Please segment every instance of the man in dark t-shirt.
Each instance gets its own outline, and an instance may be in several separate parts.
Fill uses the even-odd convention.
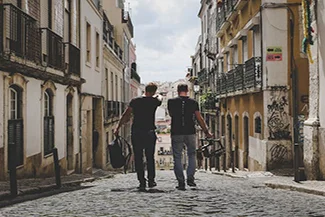
[[[131,118],[131,114],[133,114],[133,119],[131,137],[134,154],[135,162],[135,167],[137,174],[138,179],[140,183],[139,190],[145,190],[146,186],[146,181],[144,173],[143,155],[143,151],[145,151],[146,161],[147,161],[148,179],[148,185],[150,188],[156,186],[155,177],[155,161],[154,156],[156,141],[157,139],[155,131],[155,114],[157,107],[161,105],[162,96],[155,95],[157,89],[157,85],[153,83],[149,83],[145,89],[145,95],[131,100],[130,104],[123,114],[119,122],[117,127],[114,132],[115,135],[118,136],[120,127],[127,122]]]
[[[174,172],[178,181],[178,186],[176,187],[180,190],[185,190],[185,178],[183,173],[182,160],[182,154],[184,143],[187,148],[188,161],[187,174],[187,184],[192,187],[197,185],[194,181],[194,177],[196,165],[196,139],[195,118],[203,130],[207,137],[214,137],[209,131],[205,122],[199,110],[198,104],[195,100],[188,97],[188,88],[187,84],[179,84],[177,88],[178,93],[178,97],[168,100],[168,110],[171,117],[171,136],[173,153],[174,161]]]

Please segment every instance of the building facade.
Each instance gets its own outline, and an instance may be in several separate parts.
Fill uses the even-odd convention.
[[[62,173],[66,174],[70,171],[80,171],[80,154],[79,131],[80,125],[79,121],[80,109],[79,91],[84,80],[80,76],[80,45],[78,20],[80,16],[79,11],[79,1],[74,0],[68,1],[53,0],[49,1],[31,0],[1,0],[0,5],[0,91],[2,96],[0,100],[0,179],[8,179],[9,161],[12,166],[16,165],[18,178],[54,176],[54,170],[52,149],[57,147]],[[63,28],[68,25],[71,28]]]
[[[308,94],[308,76],[305,72],[308,68],[308,60],[300,51],[302,38],[301,21],[301,15],[298,10],[300,1],[284,0],[275,2],[266,0],[261,1],[225,0],[218,1],[201,1],[202,6],[200,12],[203,28],[209,36],[202,36],[202,41],[207,40],[207,45],[202,44],[202,47],[210,61],[208,65],[209,71],[200,80],[200,73],[197,77],[203,89],[212,87],[211,95],[206,94],[201,101],[211,98],[212,105],[206,104],[209,116],[206,120],[212,128],[216,122],[216,136],[221,139],[226,148],[225,162],[227,168],[236,167],[240,169],[259,170],[271,170],[286,167],[293,168],[293,143],[299,143],[298,139],[301,135],[293,128],[299,124],[298,120],[308,118],[308,112],[304,110],[306,103],[305,98]],[[213,122],[211,118],[211,107],[217,117]],[[204,11],[205,7],[209,11],[206,19]],[[212,93],[216,90],[216,97]],[[203,67],[207,65],[203,61]],[[215,32],[217,37],[213,38]],[[205,23],[209,23],[206,28]]]
[[[309,87],[309,116],[304,125],[304,146],[303,150],[305,174],[308,180],[318,179],[323,180],[325,179],[325,164],[324,160],[325,130],[325,81],[324,48],[324,44],[321,42],[325,41],[325,18],[325,6],[324,1],[313,1],[309,9],[311,12],[312,25],[311,26],[314,30],[313,37],[314,45],[311,46],[311,61],[309,69],[310,84]]]

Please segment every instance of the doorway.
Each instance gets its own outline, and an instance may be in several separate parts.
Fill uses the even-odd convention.
[[[234,151],[232,143],[233,143],[233,139],[232,124],[232,118],[229,114],[227,117],[227,122],[228,144],[228,156],[230,156],[230,167],[232,168],[234,165]],[[229,157],[228,158],[229,160]],[[229,163],[228,164],[229,166]]]
[[[68,94],[67,99],[66,115],[67,115],[66,119],[67,131],[67,154],[67,170],[69,171],[73,170],[74,167],[73,162],[73,145],[74,141],[73,132],[73,96],[72,94]]]
[[[96,167],[96,157],[99,145],[99,129],[100,119],[98,116],[99,113],[100,115],[100,99],[93,98],[92,102],[92,106],[93,110],[92,111],[92,159],[93,167]]]
[[[10,99],[9,104],[9,109],[8,132],[8,166],[10,169],[10,164],[13,163],[19,166],[24,164],[24,137],[23,114],[23,96],[22,98],[23,91],[20,87],[16,85],[12,85],[9,89],[9,94]]]
[[[239,118],[237,114],[235,117],[235,167],[238,168],[239,168]]]
[[[244,122],[243,127],[244,125],[244,156],[243,161],[244,159],[244,168],[248,168],[249,152],[249,119],[248,117],[244,117],[243,122]]]

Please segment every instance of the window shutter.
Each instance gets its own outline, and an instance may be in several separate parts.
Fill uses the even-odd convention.
[[[15,146],[16,152],[15,157],[16,162],[16,166],[19,166],[23,164],[24,152],[23,141],[24,143],[23,136],[23,120],[21,119],[17,119],[19,120],[9,120],[8,123],[8,145],[9,147],[13,145]],[[12,154],[11,152],[11,148],[9,148],[8,154],[9,154],[8,158],[8,162],[10,162]]]
[[[48,147],[49,143],[49,121],[48,117],[44,117],[44,155],[50,154],[49,153],[49,145]]]
[[[54,121],[54,117],[50,117],[49,120],[49,128],[48,126],[49,130],[49,150],[51,153],[54,147],[54,128],[55,130],[54,125],[55,127]]]

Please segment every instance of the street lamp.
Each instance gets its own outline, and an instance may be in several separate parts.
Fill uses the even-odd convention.
[[[195,83],[193,89],[194,87],[194,92],[197,93],[200,91],[200,85],[196,84]]]

